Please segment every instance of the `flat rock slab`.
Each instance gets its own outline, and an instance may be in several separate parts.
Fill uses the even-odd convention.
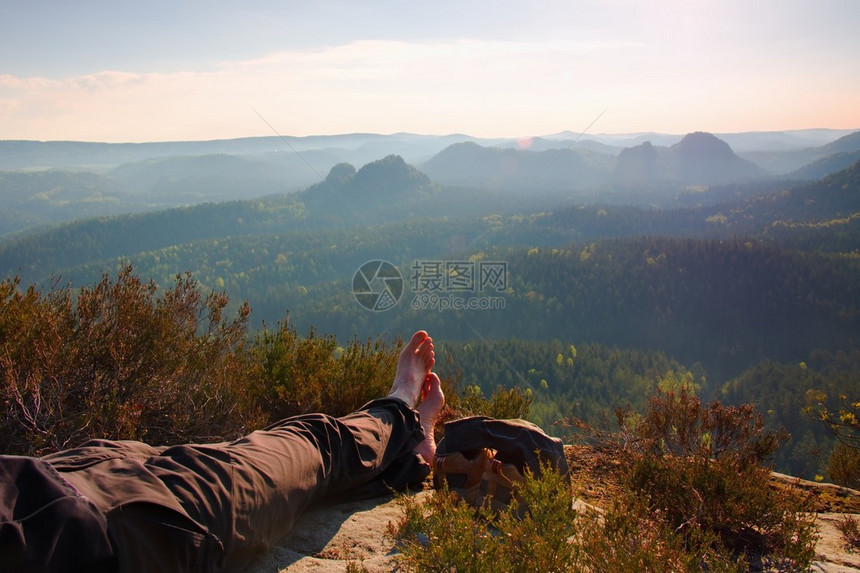
[[[315,508],[306,512],[291,532],[274,547],[247,568],[244,573],[318,572],[346,572],[351,565],[359,571],[369,571],[373,573],[391,572],[397,570],[395,541],[389,535],[389,524],[398,524],[404,515],[403,509],[393,497],[386,497],[343,503]],[[860,570],[860,553],[846,545],[836,524],[847,516],[860,519],[852,504],[846,502],[848,513],[820,511],[817,515],[819,538],[816,548],[817,557],[811,571],[823,573],[843,573]],[[837,488],[835,497],[857,497],[859,492]],[[827,489],[836,487],[810,482],[802,482],[811,489]],[[414,494],[420,499],[430,495],[430,490]]]
[[[817,561],[813,565],[813,571],[829,573],[844,573],[850,571],[860,571],[860,553],[847,547],[842,535],[837,526],[840,521],[847,517],[858,518],[857,514],[833,513],[818,513],[816,523],[819,529],[819,539],[816,546]]]
[[[373,572],[390,572],[396,569],[396,554],[395,543],[389,534],[389,524],[399,522],[404,516],[403,510],[394,498],[386,497],[345,503],[311,509],[304,514],[291,532],[270,551],[247,568],[245,573],[308,572],[345,572],[350,564],[361,570]],[[414,494],[420,497],[427,496],[429,492]]]

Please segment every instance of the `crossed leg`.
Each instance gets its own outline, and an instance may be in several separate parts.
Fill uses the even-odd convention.
[[[433,429],[444,404],[444,397],[438,376],[431,371],[435,361],[433,341],[425,331],[417,331],[402,351],[398,361],[397,371],[389,397],[399,398],[418,411],[425,438],[414,450],[428,463],[432,464],[436,449]]]

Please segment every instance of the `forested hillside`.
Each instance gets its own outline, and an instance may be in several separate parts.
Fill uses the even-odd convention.
[[[227,292],[232,310],[249,301],[253,329],[285,319],[301,333],[313,328],[341,339],[390,338],[421,326],[447,345],[439,368],[490,395],[498,386],[527,388],[533,394],[532,417],[545,426],[565,416],[581,416],[593,422],[614,406],[640,403],[657,384],[694,383],[702,394],[737,402],[753,400],[768,414],[769,422],[797,432],[799,439],[781,453],[780,467],[800,472],[821,464],[809,452],[828,449],[833,441],[801,415],[807,389],[842,389],[860,396],[853,358],[860,343],[860,178],[858,163],[819,181],[800,184],[772,181],[685,191],[686,208],[658,209],[615,204],[563,202],[561,193],[551,201],[507,191],[442,186],[396,155],[357,168],[344,162],[334,166],[322,182],[294,194],[79,221],[0,242],[0,269],[5,277],[19,276],[23,283],[89,285],[131,262],[137,274],[168,286],[178,274],[189,270],[204,290]],[[356,274],[368,261],[387,261],[400,274],[395,304],[380,313],[363,308],[355,295]],[[473,272],[478,279],[484,267],[497,271],[495,282],[464,282]],[[626,192],[644,192],[634,184]]]
[[[112,215],[144,210],[149,207],[143,198],[133,196],[125,185],[96,173],[48,170],[33,172],[0,172],[0,197],[4,201],[0,210],[0,237],[21,230],[38,226],[44,226],[79,218]]]

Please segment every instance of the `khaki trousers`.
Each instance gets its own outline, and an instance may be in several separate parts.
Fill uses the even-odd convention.
[[[39,459],[20,458],[54,484],[58,492],[54,497],[28,502],[27,509],[50,503],[40,514],[52,513],[48,522],[16,512],[16,503],[6,500],[21,497],[14,470],[4,477],[0,459],[0,562],[11,563],[23,559],[22,571],[118,570],[124,572],[239,571],[288,532],[304,509],[316,502],[342,497],[359,498],[420,485],[430,469],[412,449],[424,438],[416,412],[397,399],[386,398],[370,402],[355,413],[338,419],[317,413],[290,418],[233,442],[156,448],[139,442],[98,440]],[[3,528],[19,528],[10,535],[19,542],[4,542]],[[109,542],[107,555],[104,540],[93,532],[94,519]],[[56,551],[45,554],[51,538]],[[65,507],[75,508],[65,521]],[[92,537],[82,545],[80,535]],[[31,554],[38,545],[42,553]],[[72,548],[78,557],[67,554]]]

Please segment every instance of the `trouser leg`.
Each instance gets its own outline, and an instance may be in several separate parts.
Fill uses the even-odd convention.
[[[138,442],[95,442],[43,458],[105,515],[111,540],[123,571],[236,571],[280,539],[293,526],[300,513],[315,501],[342,496],[358,497],[419,484],[430,471],[413,450],[423,438],[417,413],[395,398],[372,401],[357,412],[340,418],[317,414],[290,418],[231,443],[153,448]]]
[[[223,544],[223,562],[215,570],[235,571],[276,542],[292,528],[300,513],[314,502],[347,494],[359,496],[420,483],[430,470],[412,450],[424,438],[417,413],[398,400],[382,399],[370,403],[357,412],[340,418],[317,414],[293,417],[231,443],[206,446],[174,446],[145,462],[146,469],[159,478],[176,497],[191,519],[200,524]],[[118,539],[119,544],[136,542]]]
[[[314,502],[347,494],[366,494],[376,486],[379,493],[386,487],[379,478],[389,475],[392,488],[419,482],[427,475],[429,468],[420,465],[413,449],[423,438],[417,414],[398,400],[385,399],[372,402],[357,412],[340,418],[314,414],[291,418],[225,446],[222,451],[228,453],[232,480],[232,490],[213,489],[187,497],[185,501],[193,507],[201,499],[208,503],[191,510],[200,512],[199,520],[230,529],[225,549],[231,556],[231,561],[243,562],[278,541],[294,524],[301,512]],[[153,461],[161,468],[169,468],[177,460],[169,460],[169,450]],[[193,476],[206,476],[211,467],[201,469],[197,464]],[[181,497],[186,487],[172,488]],[[205,491],[207,482],[199,485]]]
[[[35,458],[0,455],[0,570],[7,573],[72,572],[89,573],[112,570],[115,566],[112,549],[109,542],[104,518],[93,504],[81,496],[47,463]]]

